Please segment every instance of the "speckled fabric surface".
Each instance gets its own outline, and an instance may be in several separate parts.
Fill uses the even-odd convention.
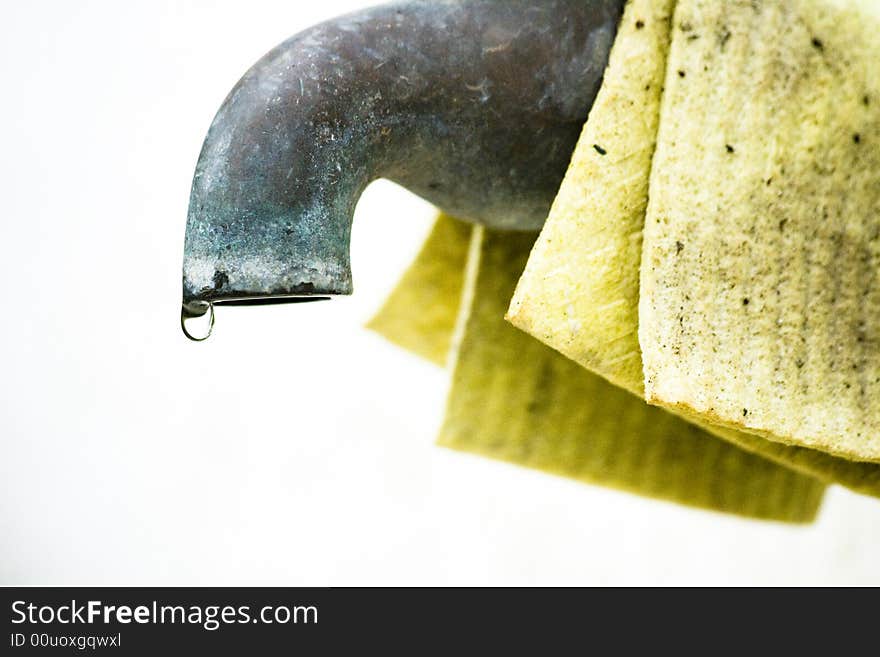
[[[628,6],[603,84],[559,194],[522,278],[508,314],[512,322],[581,364],[635,393],[644,394],[641,355],[638,339],[639,270],[650,164],[657,121],[651,121],[651,111],[659,113],[659,96],[652,96],[646,87],[664,79],[665,71],[657,71],[657,58],[661,57],[672,23],[667,21],[650,22],[663,4],[635,1]],[[862,493],[880,495],[880,466],[835,457],[817,450],[781,444],[752,434],[714,425],[678,407],[677,411],[713,433],[746,449],[829,482],[841,484]],[[678,30],[685,43],[696,42],[706,35]],[[670,74],[679,80],[678,68],[669,67]],[[601,145],[604,155],[594,148]]]
[[[646,218],[641,276],[639,334],[644,360],[646,397],[651,402],[688,411],[705,420],[855,460],[880,461],[880,78],[880,24],[857,12],[840,10],[818,0],[719,3],[712,0],[678,1]]]
[[[704,447],[722,445],[734,462],[747,450],[806,474],[880,496],[879,404],[880,332],[880,159],[880,84],[873,68],[880,59],[880,38],[868,15],[816,0],[714,3],[707,0],[632,1],[627,6],[603,84],[549,218],[525,266],[531,238],[476,230],[457,333],[454,381],[440,443],[591,481],[632,489],[626,473],[588,466],[614,430],[597,429],[591,452],[564,421],[547,431],[546,418],[564,408],[593,428],[606,426],[593,413],[596,399],[625,399],[638,406],[617,412],[630,426],[647,411],[662,414],[664,431],[699,437]],[[517,267],[525,268],[507,318],[575,363],[499,323],[493,301],[512,294]],[[694,423],[651,409],[578,365]],[[796,477],[795,496],[822,485],[806,477]],[[671,488],[646,493],[689,503],[668,479]],[[612,440],[624,454],[632,431]],[[575,412],[571,389],[584,407]],[[634,448],[650,455],[656,444]]]

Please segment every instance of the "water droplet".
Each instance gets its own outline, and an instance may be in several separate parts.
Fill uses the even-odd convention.
[[[211,335],[214,324],[214,309],[213,304],[206,302],[197,302],[186,305],[183,305],[181,309],[181,328],[185,336],[189,339],[197,342],[206,340]]]

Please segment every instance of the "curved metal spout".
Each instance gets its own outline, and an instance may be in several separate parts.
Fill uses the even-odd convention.
[[[305,297],[352,293],[349,251],[351,222],[355,204],[368,183],[382,176],[399,183],[449,213],[502,229],[536,229],[543,223],[599,86],[624,0],[417,0],[381,6],[326,22],[298,34],[271,51],[249,70],[228,96],[210,128],[196,168],[188,216],[183,273],[184,315],[203,315],[211,303],[253,299],[285,301]]]

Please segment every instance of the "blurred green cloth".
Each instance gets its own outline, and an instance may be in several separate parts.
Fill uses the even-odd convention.
[[[588,482],[697,507],[752,517],[800,523],[813,521],[825,489],[818,481],[732,446],[606,382],[504,321],[504,314],[536,234],[491,232],[442,215],[418,256],[369,327],[395,342],[440,363],[440,346],[452,347],[452,384],[438,444],[452,448],[472,452]],[[461,238],[464,232],[472,234],[469,247]],[[429,308],[430,320],[419,314]],[[464,283],[454,291],[454,280]]]

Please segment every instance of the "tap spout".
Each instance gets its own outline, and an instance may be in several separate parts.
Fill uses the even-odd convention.
[[[349,247],[353,210],[364,188],[378,177],[393,180],[451,214],[500,229],[537,229],[543,223],[599,86],[623,6],[623,0],[408,0],[361,11],[322,23],[288,39],[258,61],[228,95],[208,131],[194,175],[186,231],[183,276],[183,315],[200,316],[214,303],[280,302],[352,293]]]

